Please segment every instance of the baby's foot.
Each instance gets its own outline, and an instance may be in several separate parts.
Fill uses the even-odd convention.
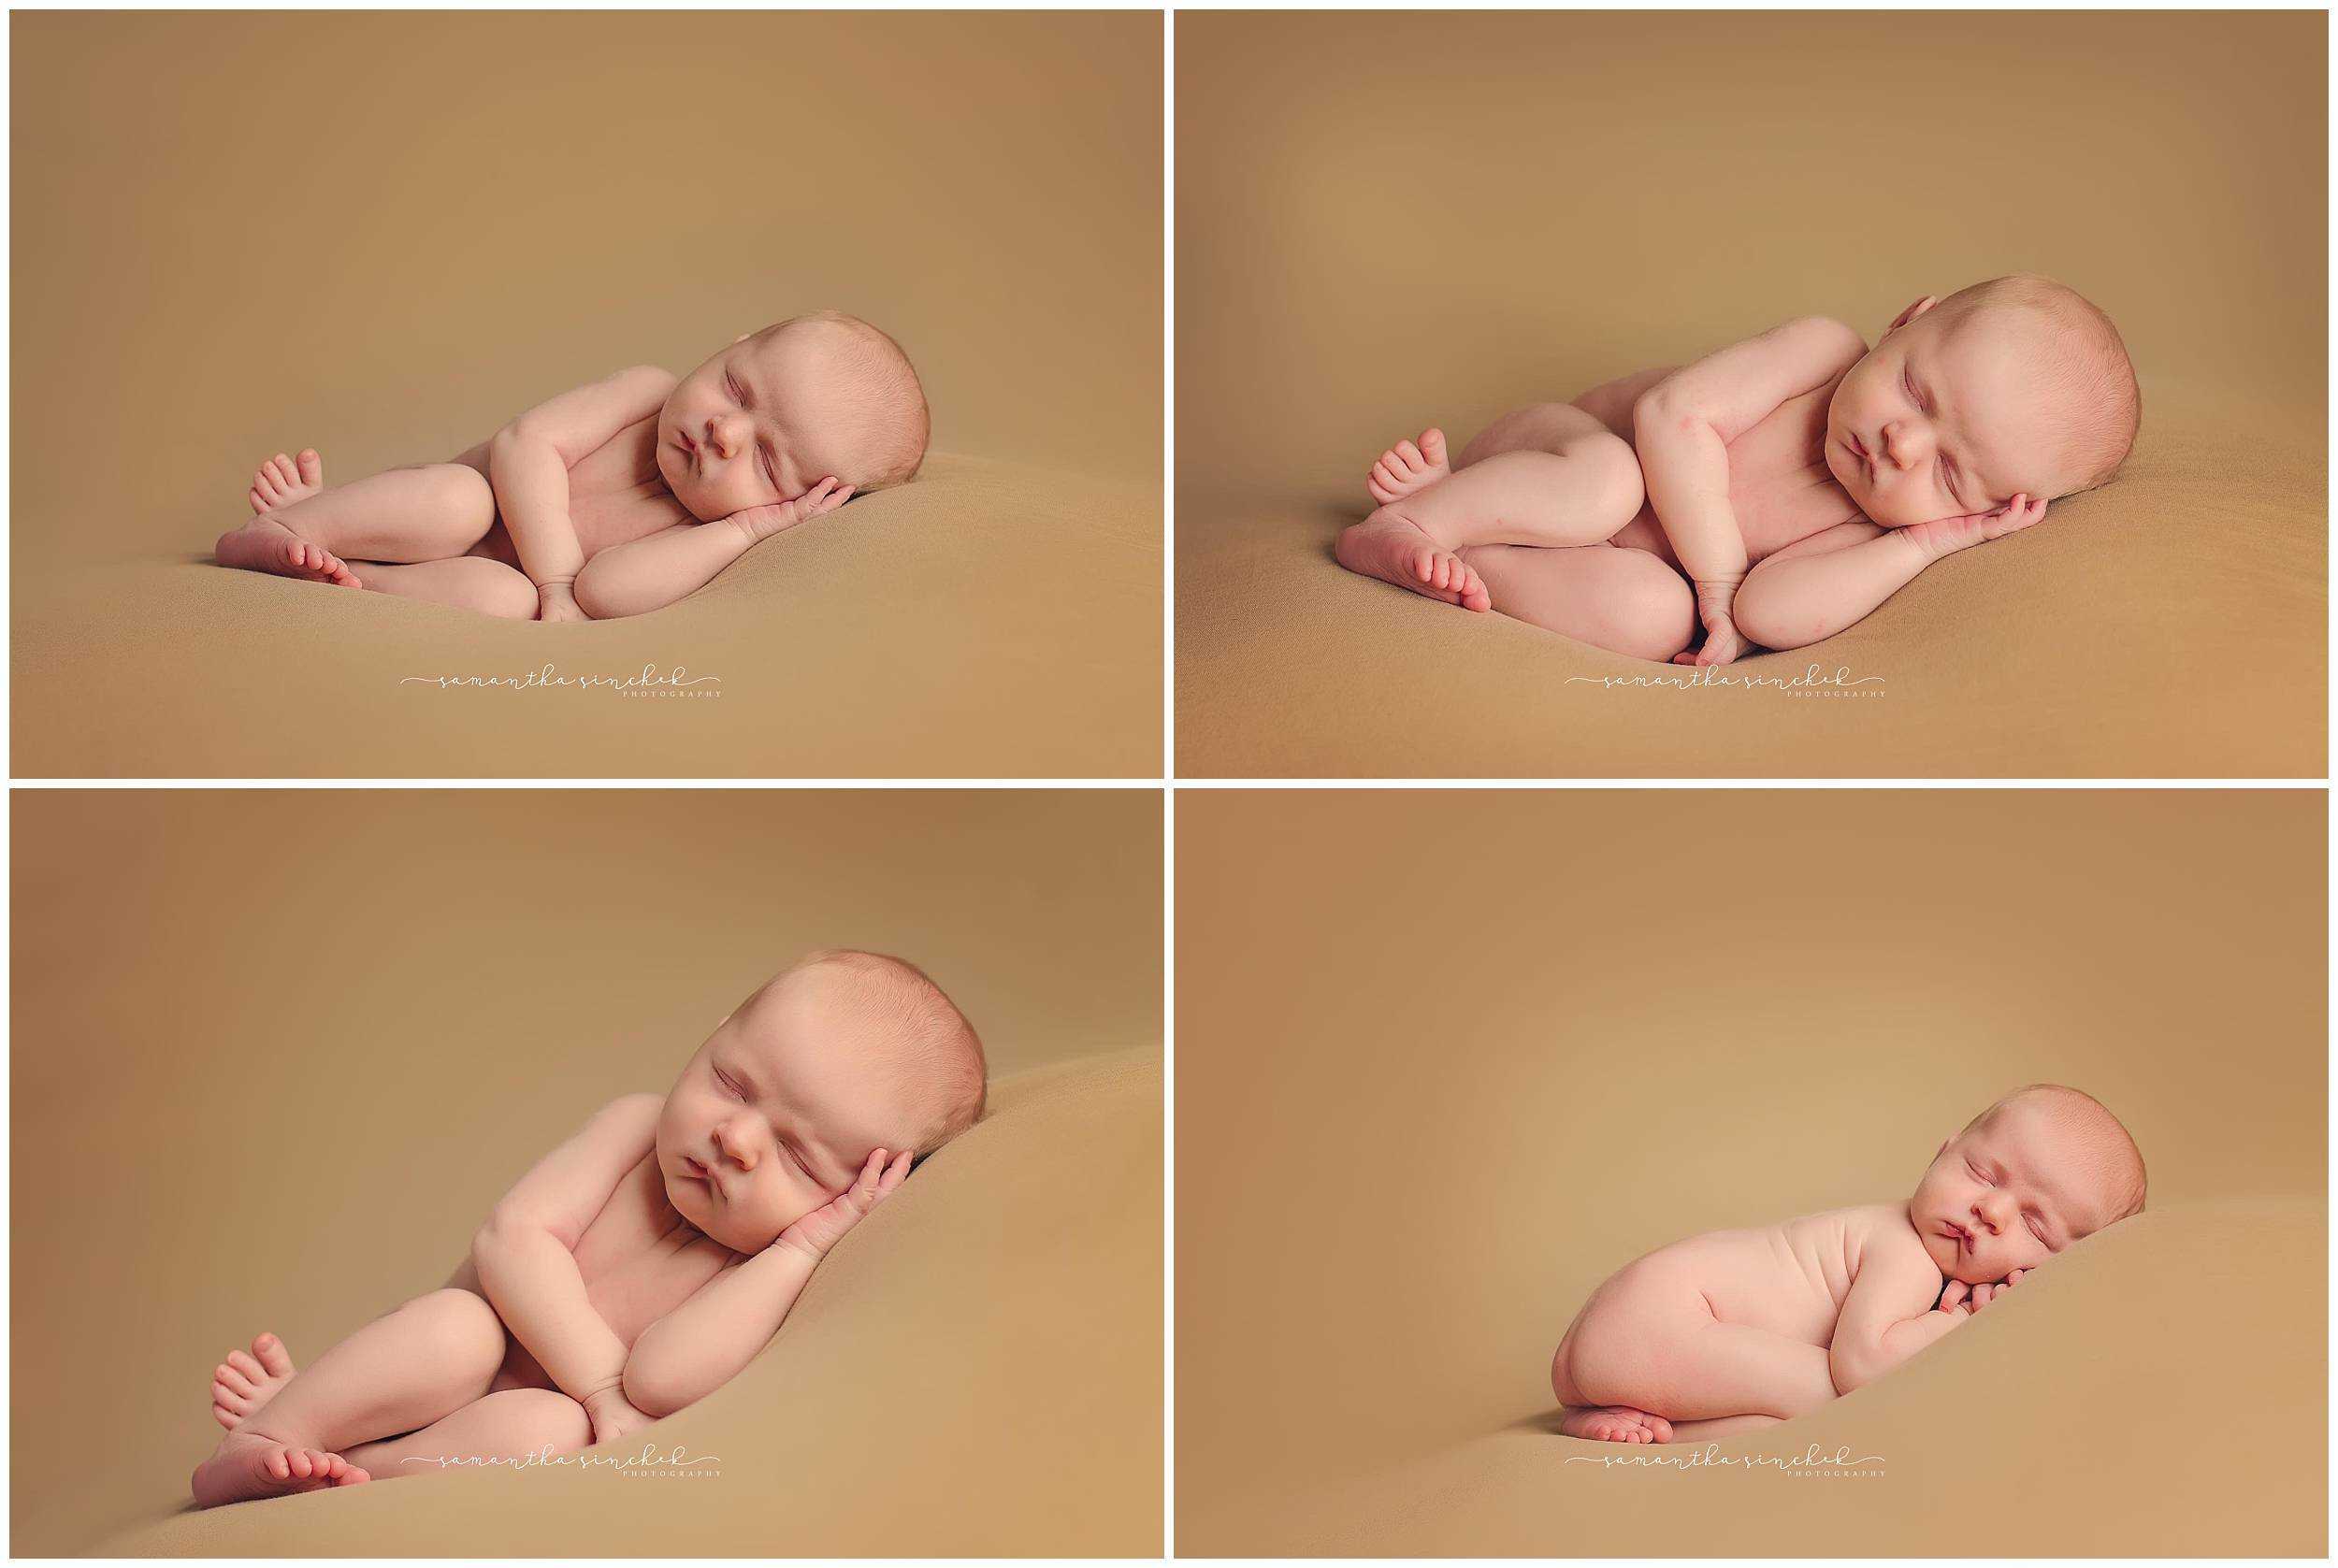
[[[1664,1418],[1631,1407],[1622,1405],[1600,1407],[1568,1407],[1562,1418],[1561,1429],[1565,1434],[1587,1439],[1632,1444],[1667,1443],[1673,1437],[1671,1424]]]
[[[363,585],[337,555],[295,535],[282,525],[266,517],[256,517],[250,523],[219,538],[214,554],[221,565],[353,587]]]
[[[303,449],[296,460],[281,453],[257,469],[247,496],[255,514],[263,514],[305,499],[323,490],[321,457],[314,449]]]
[[[192,1492],[197,1506],[208,1507],[249,1499],[364,1483],[371,1478],[366,1470],[349,1464],[341,1456],[314,1448],[296,1447],[253,1433],[237,1431],[226,1434],[211,1457],[199,1465],[192,1476]]]
[[[212,1389],[214,1417],[222,1426],[233,1431],[251,1414],[265,1404],[296,1370],[280,1338],[265,1331],[253,1341],[249,1351],[232,1350],[226,1360],[215,1367]]]
[[[1385,506],[1450,475],[1446,440],[1441,430],[1433,426],[1421,434],[1418,443],[1405,439],[1384,452],[1367,475],[1366,488],[1378,503]]]
[[[1491,597],[1479,574],[1452,552],[1438,545],[1415,525],[1383,511],[1344,531],[1335,547],[1336,558],[1349,569],[1378,578],[1420,595],[1476,611],[1491,610]]]

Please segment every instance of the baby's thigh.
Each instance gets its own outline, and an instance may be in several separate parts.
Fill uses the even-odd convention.
[[[492,1392],[420,1430],[350,1448],[343,1457],[377,1480],[476,1466],[490,1460],[516,1460],[549,1448],[554,1453],[573,1451],[591,1446],[591,1420],[579,1403],[557,1391],[516,1389]]]
[[[1662,1412],[1654,1402],[1672,1379],[1668,1369],[1683,1358],[1698,1331],[1715,1321],[1700,1292],[1672,1271],[1641,1263],[1629,1267],[1599,1287],[1566,1334],[1554,1370],[1554,1388],[1565,1403],[1622,1404]]]

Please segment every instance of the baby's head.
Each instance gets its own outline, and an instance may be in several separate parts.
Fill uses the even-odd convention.
[[[2143,1209],[2147,1176],[2140,1151],[2123,1125],[2101,1104],[2079,1090],[2057,1085],[2033,1085],[2013,1091],[1944,1143],[1909,1203],[1910,1217],[1944,1276],[1974,1284],[2001,1280],[2013,1270],[2032,1267],[2075,1242]]]
[[[2140,388],[2120,335],[2107,316],[2077,293],[2042,277],[2020,273],[1973,285],[1940,302],[1928,295],[1905,309],[1872,350],[1839,383],[1828,410],[1825,461],[1870,521],[1890,527],[1994,510],[2019,493],[2043,501],[2094,487],[2112,477],[2131,449],[2140,422]]]
[[[837,949],[812,954],[759,988],[727,1017],[687,1065],[667,1099],[657,1127],[657,1154],[670,1199],[686,1221],[737,1253],[759,1252],[789,1226],[849,1187],[873,1149],[925,1156],[977,1121],[984,1106],[985,1063],[980,1039],[951,1000],[916,966],[885,955]]]
[[[678,383],[658,416],[657,462],[668,486],[695,517],[706,522],[798,497],[830,476],[864,493],[910,480],[921,464],[930,431],[928,408],[915,368],[895,340],[852,315],[825,311],[790,319],[738,338]]]

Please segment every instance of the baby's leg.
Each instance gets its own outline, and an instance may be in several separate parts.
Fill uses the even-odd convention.
[[[458,557],[485,537],[497,519],[496,503],[490,481],[474,467],[459,462],[399,468],[275,507],[219,539],[215,550],[220,564],[296,577],[341,582],[347,571],[321,568],[310,553],[321,550],[333,559],[333,569],[352,559],[391,563],[412,563]]]
[[[457,1468],[439,1460],[518,1460],[546,1450],[555,1453],[572,1452],[591,1446],[592,1422],[581,1403],[556,1389],[513,1388],[488,1394],[416,1431],[351,1448],[343,1457],[376,1480]]]
[[[451,1287],[422,1296],[365,1326],[296,1374],[224,1439],[191,1479],[195,1501],[201,1506],[342,1482],[346,1451],[353,1445],[415,1431],[480,1399],[491,1386],[508,1350],[508,1331],[483,1297]],[[329,1468],[314,1464],[316,1454],[330,1461]],[[362,1468],[346,1474],[365,1479]]]
[[[1784,1420],[1818,1408],[1837,1398],[1826,1347],[1715,1318],[1699,1295],[1686,1302],[1672,1290],[1625,1289],[1595,1295],[1563,1341],[1553,1365],[1553,1388],[1568,1410],[1562,1426],[1575,1435],[1609,1436],[1581,1429],[1586,1417],[1620,1411],[1640,1417],[1661,1417],[1670,1431],[1624,1441],[1677,1441],[1687,1424],[1748,1415]]]
[[[1640,470],[1634,450],[1593,415],[1571,405],[1548,403],[1508,414],[1468,444],[1452,474],[1399,496],[1342,534],[1335,552],[1342,565],[1430,597],[1480,611],[1491,603],[1481,582],[1454,553],[1471,545],[1580,546],[1603,542],[1633,521],[1645,498]]]
[[[533,621],[539,611],[538,588],[525,574],[502,563],[481,556],[461,556],[402,565],[354,559],[346,563],[366,589],[456,606],[502,618]]]
[[[1581,642],[1664,665],[1691,643],[1696,627],[1694,594],[1685,578],[1656,555],[1637,548],[1600,544],[1565,549],[1497,545],[1474,546],[1458,552],[1459,559],[1473,570],[1504,613]]]

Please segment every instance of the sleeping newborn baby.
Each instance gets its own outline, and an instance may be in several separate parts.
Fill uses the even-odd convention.
[[[905,482],[917,471],[929,439],[929,413],[916,373],[896,342],[868,323],[833,311],[792,318],[739,338],[680,381],[659,367],[638,367],[557,396],[522,413],[489,439],[446,463],[404,467],[328,490],[314,449],[263,464],[248,494],[254,519],[220,538],[214,551],[221,565],[449,603],[511,619],[613,619],[662,607],[700,587],[757,542],[840,506],[854,494]]]
[[[666,1095],[632,1094],[612,1101],[533,1166],[492,1209],[449,1283],[367,1324],[296,1373],[281,1341],[264,1333],[214,1371],[212,1414],[229,1431],[191,1478],[198,1506],[408,1474],[448,1459],[514,1460],[613,1441],[702,1398],[744,1368],[770,1341],[827,1251],[905,1179],[913,1163],[977,1121],[985,1102],[984,1053],[974,1029],[946,995],[913,964],[870,952],[815,952],[758,990],[719,1025]]]
[[[1696,1441],[1801,1415],[1883,1375],[1949,1332],[2038,1265],[2086,1236],[2143,1209],[2146,1173],[2139,1150],[2120,1122],[2089,1096],[2063,1086],[2030,1085],[2007,1096],[1945,1142],[1907,1202],[1837,1209],[1754,1229],[1714,1231],[1682,1240],[1635,1260],[1596,1287],[1561,1340],[1551,1372],[1567,1435],[1628,1443]]]
[[[2061,283],[2017,274],[1910,304],[1871,351],[1855,329],[1825,316],[1797,319],[1681,367],[1655,367],[1603,385],[1568,403],[1535,405],[1500,418],[1449,464],[1444,435],[1433,428],[1383,453],[1366,480],[1378,511],[1339,537],[1336,558],[1350,569],[1474,611],[1493,609],[1603,649],[1656,661],[1723,665],[1752,644],[1785,650],[1825,639],[1860,620],[1937,559],[2038,524],[2050,499],[2105,483],[2129,453],[2140,423],[2140,388],[2119,333],[2103,312]]]

